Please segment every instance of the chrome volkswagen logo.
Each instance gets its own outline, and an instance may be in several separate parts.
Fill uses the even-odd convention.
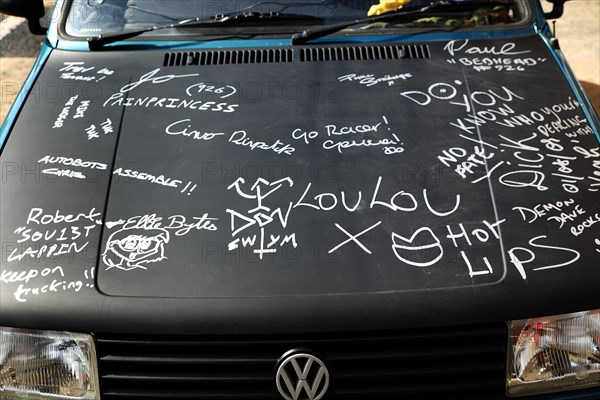
[[[325,395],[329,386],[329,372],[323,361],[311,354],[294,352],[290,352],[283,356],[276,371],[275,378],[276,387],[283,398],[287,400],[319,400]]]

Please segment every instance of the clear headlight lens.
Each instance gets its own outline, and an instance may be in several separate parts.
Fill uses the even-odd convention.
[[[27,399],[32,400],[53,398],[54,399],[84,399],[95,400],[99,399],[98,378],[95,348],[93,338],[89,335],[64,332],[42,331],[35,331],[0,327],[0,399]]]
[[[586,388],[600,386],[600,310],[542,318],[513,321],[509,323],[507,390],[508,396],[521,396]]]

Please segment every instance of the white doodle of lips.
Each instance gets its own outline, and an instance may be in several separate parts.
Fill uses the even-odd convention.
[[[421,267],[431,266],[440,260],[444,253],[442,245],[437,237],[430,228],[426,227],[418,229],[409,239],[392,232],[393,249],[395,254],[398,259],[410,265]],[[434,248],[438,248],[440,253],[434,260],[423,262],[410,260],[402,256],[401,252],[398,250],[404,250],[409,254],[412,252],[421,252],[428,249],[432,249]],[[432,239],[432,243],[419,246],[412,246],[410,245],[421,232],[428,232]],[[398,244],[401,243],[408,243],[406,244]]]

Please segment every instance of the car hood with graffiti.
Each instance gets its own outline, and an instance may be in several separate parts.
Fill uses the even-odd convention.
[[[518,318],[590,307],[589,296],[600,284],[600,146],[581,105],[548,49],[536,36],[507,41],[497,40],[275,48],[167,52],[147,51],[128,58],[108,50],[94,54],[53,50],[2,151],[1,230],[3,250],[1,292],[5,324],[23,315],[43,316],[51,327],[59,314],[71,316],[68,327],[61,317],[61,329],[103,331],[108,320],[125,330],[172,331],[220,331],[309,330],[312,322],[324,330],[350,328],[353,323],[389,327],[425,324],[425,318],[454,323]],[[520,307],[533,298],[545,297],[525,310]],[[334,326],[333,315],[354,317],[337,319],[348,326]]]

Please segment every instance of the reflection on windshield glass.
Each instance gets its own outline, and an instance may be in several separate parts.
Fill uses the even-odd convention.
[[[202,20],[249,11],[267,14],[271,12],[291,14],[309,15],[324,18],[326,24],[334,24],[346,21],[364,18],[374,4],[378,4],[378,0],[312,0],[302,1],[292,0],[270,1],[225,0],[73,0],[66,25],[66,32],[73,36],[97,36],[102,34],[134,30],[155,25],[162,25],[193,18]],[[500,24],[516,22],[515,6],[497,6],[484,8],[464,15],[456,15],[447,12],[443,15],[415,16],[414,20],[400,24],[392,22],[383,22],[351,28],[354,29],[380,29],[421,27],[431,25],[445,25],[455,27]],[[263,25],[260,30],[245,25],[246,32],[240,32],[239,28],[236,33],[293,33],[306,28],[306,23],[301,27],[291,23],[283,28],[279,25],[276,31],[269,32],[268,20],[255,23]],[[429,4],[432,0],[413,0],[405,4],[405,8],[414,8]],[[192,30],[172,30],[162,31],[160,35],[198,34]],[[232,27],[219,27],[224,33]],[[461,0],[455,0],[459,5]]]

